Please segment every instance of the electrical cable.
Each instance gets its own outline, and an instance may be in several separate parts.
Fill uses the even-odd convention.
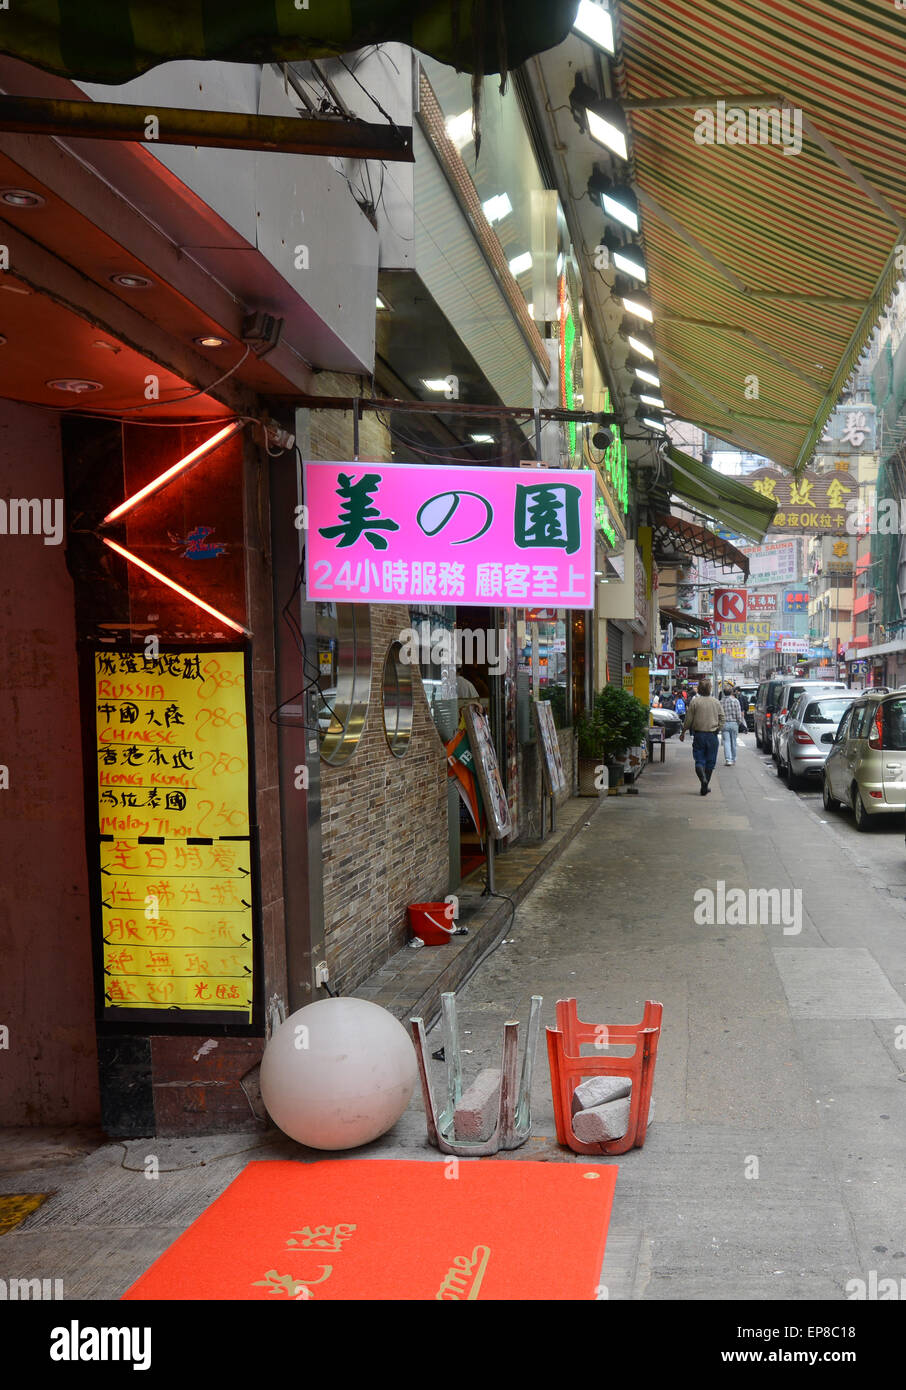
[[[247,343],[244,354],[236,363],[213,382],[204,387],[179,397],[175,397],[168,400],[160,400],[150,401],[134,407],[115,407],[114,415],[121,415],[125,412],[132,413],[143,410],[157,407],[170,406],[205,395],[233,375],[245,362],[251,351],[251,345]],[[110,413],[101,410],[96,413],[102,418],[110,418]]]
[[[399,129],[394,120],[377,99],[364,85],[357,76],[354,70],[351,69],[342,55],[338,55],[338,60],[341,65],[385,118],[394,132],[400,134]]]
[[[488,886],[486,879],[484,887],[481,897],[490,896],[509,902],[512,910],[509,921],[504,931],[509,931],[512,927],[517,909],[514,900],[506,895],[491,891]]]
[[[172,1168],[159,1168],[159,1173],[170,1173],[188,1171],[230,1157],[236,1156],[263,1148],[275,1143],[280,1144],[293,1142],[285,1136],[268,1134],[261,1143],[244,1147],[238,1150],[214,1155],[209,1159],[186,1165]],[[130,1155],[127,1145],[121,1141],[117,1141],[118,1146],[124,1149],[123,1158],[120,1164],[120,1168],[130,1172],[147,1173],[146,1166],[136,1167],[126,1164],[125,1159]],[[257,1119],[261,1118],[252,1110],[253,1116]],[[147,1141],[143,1141],[144,1147],[147,1147]]]

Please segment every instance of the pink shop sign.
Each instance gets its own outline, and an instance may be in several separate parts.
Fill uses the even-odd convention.
[[[307,596],[310,600],[353,603],[403,603],[429,600],[439,604],[514,607],[546,606],[585,609],[594,607],[594,473],[582,470],[457,467],[372,463],[304,463],[304,493],[307,510],[306,549]]]

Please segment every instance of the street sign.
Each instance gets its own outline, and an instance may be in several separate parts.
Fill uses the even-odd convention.
[[[714,615],[716,620],[722,622],[745,622],[747,615],[747,593],[745,589],[715,589],[714,594]]]

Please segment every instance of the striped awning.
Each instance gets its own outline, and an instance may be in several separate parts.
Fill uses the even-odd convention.
[[[632,179],[640,204],[662,396],[670,410],[731,442],[792,468],[804,465],[900,274],[896,250],[906,242],[906,13],[889,0],[660,0],[620,0],[618,87],[632,132]]]
[[[674,494],[729,530],[757,542],[763,541],[777,509],[777,504],[738,479],[718,472],[709,465],[671,445],[667,451],[672,477],[671,489]]]
[[[0,26],[0,51],[57,74],[104,83],[122,83],[163,62],[179,59],[218,59],[245,63],[288,62],[324,57],[392,41],[406,43],[460,69],[480,73],[504,72],[564,40],[575,18],[578,0],[498,0],[477,6],[470,0],[308,0],[228,0],[218,5],[209,0],[89,0],[14,0],[14,20]]]

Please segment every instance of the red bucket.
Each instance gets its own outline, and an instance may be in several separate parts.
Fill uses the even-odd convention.
[[[455,924],[447,915],[449,905],[444,902],[409,905],[408,910],[410,926],[414,936],[421,938],[426,945],[440,945],[448,942],[455,928]]]

